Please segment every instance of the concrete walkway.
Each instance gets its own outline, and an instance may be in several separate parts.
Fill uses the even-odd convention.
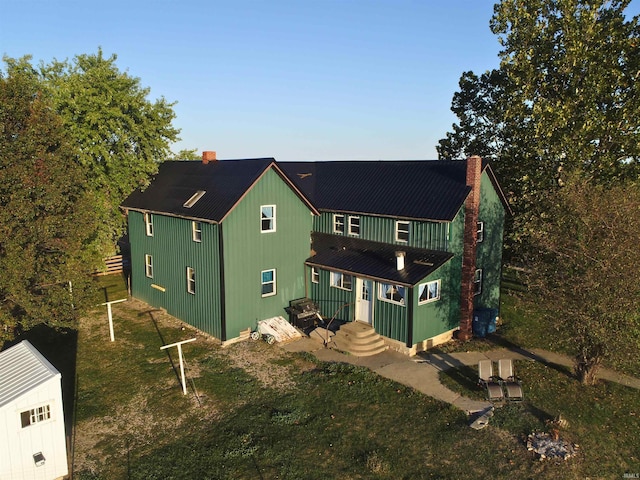
[[[483,352],[465,352],[446,354],[424,352],[412,357],[390,350],[368,357],[360,357],[349,355],[324,347],[322,343],[307,337],[281,346],[285,350],[293,352],[309,352],[322,361],[347,363],[366,367],[382,376],[411,387],[429,396],[451,404],[470,414],[480,412],[491,406],[490,402],[470,399],[448,389],[439,380],[439,372],[449,369],[478,364],[480,360],[489,359],[495,361],[505,358],[534,361],[550,364],[573,367],[573,359],[564,355],[537,349],[528,350],[520,349],[499,349]],[[600,368],[597,378],[619,383],[640,390],[640,379],[618,373],[608,369]]]

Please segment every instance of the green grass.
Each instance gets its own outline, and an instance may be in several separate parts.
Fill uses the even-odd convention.
[[[640,427],[640,395],[634,390],[606,383],[584,388],[564,370],[519,360],[515,368],[524,381],[526,402],[498,409],[488,429],[472,431],[463,412],[375,374],[363,367],[319,362],[312,355],[287,353],[259,341],[222,348],[202,337],[184,347],[190,381],[188,395],[183,397],[176,372],[178,361],[176,351],[160,351],[160,346],[197,335],[174,324],[159,322],[147,312],[129,303],[114,305],[116,342],[109,342],[106,314],[101,310],[83,321],[78,337],[77,380],[75,412],[74,479],[307,479],[540,478],[544,479],[613,478],[640,471],[636,437]],[[580,445],[580,456],[563,463],[541,462],[526,450],[523,438],[534,429],[545,429],[545,420],[561,414],[570,422],[561,435]],[[471,397],[482,398],[484,393],[476,386],[477,373],[472,366],[443,373],[443,380],[449,387]],[[265,358],[261,370],[276,376],[287,375],[286,384],[266,384],[251,370],[233,361],[233,354],[240,358]]]

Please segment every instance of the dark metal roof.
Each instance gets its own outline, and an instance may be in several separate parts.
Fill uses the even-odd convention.
[[[145,191],[140,190],[134,191],[121,205],[127,209],[148,211],[190,218],[194,218],[219,222],[226,216],[241,198],[269,167],[273,166],[279,172],[273,158],[213,161],[206,164],[194,161],[168,161],[160,164],[158,173]],[[206,192],[189,209],[183,205],[199,191]]]
[[[389,283],[413,286],[453,257],[453,253],[400,246],[335,235],[320,233],[312,233],[312,249],[316,254],[306,260],[306,264],[319,267],[384,281]],[[405,252],[405,269],[397,270],[396,251]]]
[[[414,219],[441,221],[452,221],[471,190],[466,184],[466,161],[460,160],[434,161],[339,161],[317,162],[280,162],[280,167],[319,210],[348,212]]]

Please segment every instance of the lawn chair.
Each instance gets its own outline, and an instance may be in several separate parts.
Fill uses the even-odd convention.
[[[506,393],[507,399],[510,401],[523,401],[523,391],[520,380],[514,374],[513,363],[511,359],[501,359],[498,363],[499,376]]]
[[[488,400],[492,402],[495,401],[504,401],[504,394],[499,381],[493,374],[493,366],[491,360],[481,360],[478,365],[479,375],[478,383],[484,388],[486,388],[487,396]]]

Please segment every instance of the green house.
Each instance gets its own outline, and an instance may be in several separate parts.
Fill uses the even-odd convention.
[[[165,309],[168,313],[225,342],[234,339],[255,328],[259,320],[281,315],[291,299],[305,296],[304,262],[309,255],[309,239],[316,210],[283,173],[273,159],[252,159],[202,162],[172,161],[161,164],[157,176],[145,191],[135,191],[122,205],[127,212],[132,266],[131,281],[132,295],[156,307]]]
[[[134,192],[122,206],[128,213],[133,296],[162,309],[224,342],[233,341],[255,327],[259,320],[286,315],[285,310],[294,299],[309,298],[317,304],[323,317],[368,324],[393,348],[411,354],[450,339],[457,330],[462,338],[471,336],[473,320],[482,311],[498,312],[503,225],[507,204],[489,164],[474,156],[465,161],[282,162],[266,159],[210,161],[210,153],[205,152],[202,162],[164,162],[147,190]]]

